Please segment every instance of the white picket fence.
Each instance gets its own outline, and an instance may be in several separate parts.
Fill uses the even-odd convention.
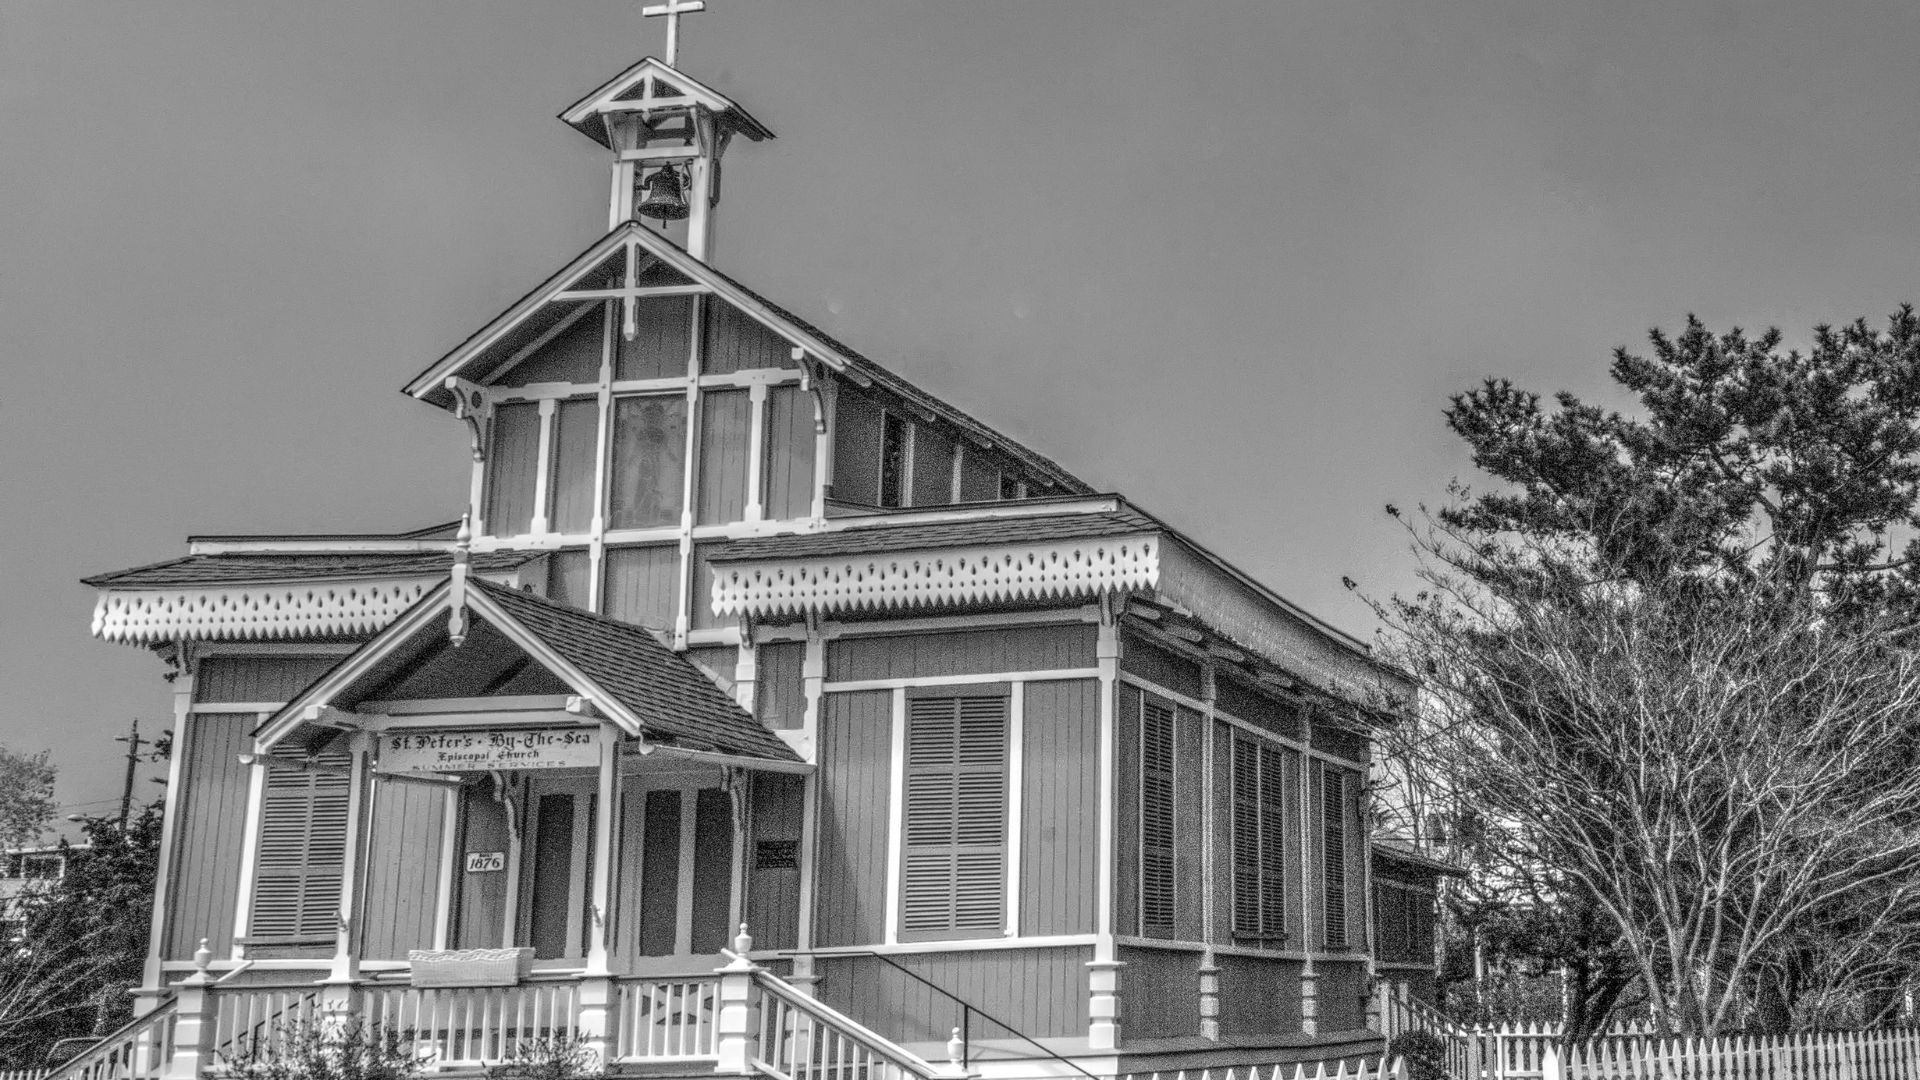
[[[1118,1076],[1115,1080],[1408,1080],[1405,1064],[1397,1060],[1389,1064],[1383,1059],[1375,1061],[1362,1060],[1350,1066],[1344,1061],[1330,1068],[1325,1062],[1316,1063],[1310,1072],[1303,1064],[1184,1070],[1173,1072],[1129,1073]]]
[[[1624,1025],[1604,1036],[1567,1046],[1556,1023],[1464,1029],[1445,1024],[1439,1014],[1426,1009],[1403,1030],[1420,1027],[1446,1039],[1449,1048],[1444,1066],[1451,1080],[1920,1080],[1920,1030],[1906,1029],[1709,1038],[1657,1036],[1647,1024]]]

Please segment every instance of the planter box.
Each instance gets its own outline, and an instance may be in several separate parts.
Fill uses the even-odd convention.
[[[411,985],[418,987],[469,987],[514,985],[530,972],[533,953],[532,948],[503,948],[499,949],[435,950],[409,950],[408,957],[411,967]]]

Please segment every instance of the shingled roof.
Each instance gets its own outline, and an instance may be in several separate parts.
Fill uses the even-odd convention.
[[[1159,522],[1128,507],[1098,514],[1088,512],[842,528],[834,531],[737,540],[715,548],[708,557],[715,562],[850,555],[1014,543],[1034,543],[1141,534],[1165,529]]]
[[[789,745],[757,721],[684,656],[664,646],[646,630],[477,578],[469,585],[497,604],[508,616],[612,696],[641,722],[647,734],[707,745],[724,752],[791,762],[801,761]]]
[[[131,588],[212,587],[280,582],[428,576],[446,573],[453,565],[450,552],[337,554],[333,553],[215,554],[191,555],[167,561],[83,578],[82,584],[97,587]],[[500,551],[473,555],[472,563],[475,573],[492,573],[514,569],[545,553],[526,551]]]

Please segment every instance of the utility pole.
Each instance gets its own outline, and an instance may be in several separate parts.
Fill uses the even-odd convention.
[[[126,769],[120,806],[119,821],[120,830],[124,838],[129,823],[133,788],[142,745],[152,742],[139,736],[138,719],[133,718],[129,735],[115,740],[128,744]]]

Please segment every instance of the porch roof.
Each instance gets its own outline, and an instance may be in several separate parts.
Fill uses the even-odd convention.
[[[790,746],[753,717],[684,656],[664,646],[647,630],[476,578],[470,586],[495,602],[506,616],[577,669],[640,721],[644,732],[707,743],[723,751],[788,762],[802,760]]]
[[[936,523],[844,527],[833,531],[737,540],[719,547],[707,557],[715,562],[802,558],[820,556],[889,553],[991,544],[1087,539],[1157,532],[1163,528],[1158,522],[1116,501],[1117,510],[1099,513],[1073,511],[1057,514],[944,521]]]
[[[444,574],[450,565],[450,555],[444,552],[416,553],[287,553],[263,554],[194,554],[163,562],[87,577],[81,583],[99,588],[160,588],[172,586],[213,586],[385,577],[413,577]],[[472,558],[474,573],[487,573],[510,570],[545,554],[533,551],[500,551],[475,554]]]

